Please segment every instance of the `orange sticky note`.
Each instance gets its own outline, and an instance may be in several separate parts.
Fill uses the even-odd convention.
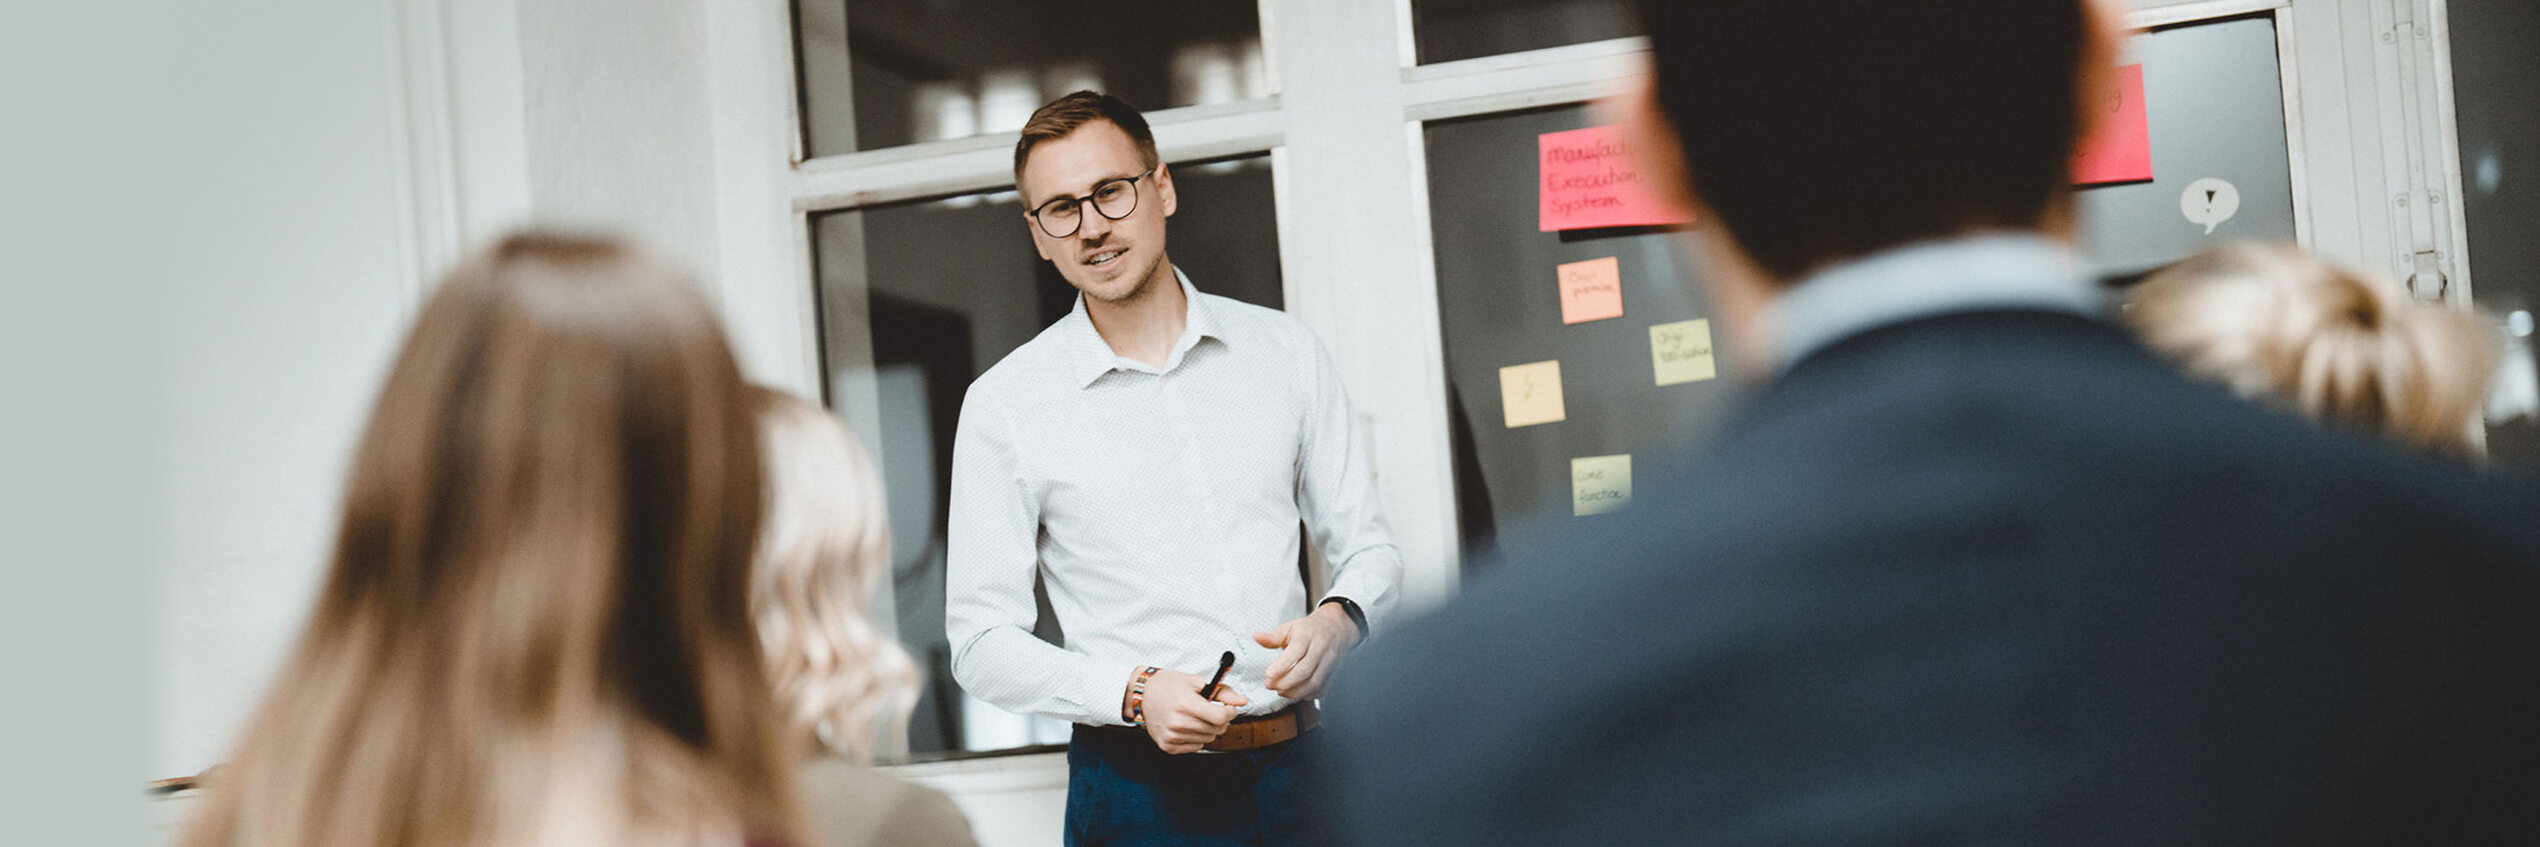
[[[2138,64],[2116,68],[2114,87],[2105,92],[2100,103],[2099,127],[2089,144],[2073,158],[2073,183],[2080,185],[2152,180],[2154,176],[2148,128],[2148,113],[2144,96],[2143,67]]]
[[[1679,225],[1693,222],[1692,212],[1662,200],[1659,191],[1640,171],[1619,128],[1608,126],[1539,135],[1540,189],[1539,229],[1546,232],[1609,227]]]
[[[1505,420],[1509,429],[1564,420],[1566,416],[1558,359],[1505,367],[1500,370]]]
[[[1568,324],[1623,317],[1624,312],[1620,293],[1619,262],[1615,256],[1558,265],[1557,271],[1563,323]]]

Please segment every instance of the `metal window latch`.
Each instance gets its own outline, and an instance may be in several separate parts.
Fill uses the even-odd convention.
[[[2427,250],[2414,253],[2412,257],[2414,268],[2405,279],[2406,290],[2418,300],[2437,303],[2445,301],[2448,295],[2449,279],[2441,267],[2442,254],[2438,251]]]

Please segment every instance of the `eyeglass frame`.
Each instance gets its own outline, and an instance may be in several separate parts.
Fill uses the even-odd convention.
[[[1130,177],[1108,179],[1094,185],[1093,191],[1083,195],[1062,195],[1050,197],[1025,213],[1033,220],[1037,229],[1052,238],[1069,238],[1081,231],[1085,219],[1080,213],[1076,220],[1076,226],[1061,234],[1051,234],[1041,214],[1052,204],[1064,200],[1075,202],[1080,208],[1090,206],[1107,220],[1114,221],[1124,220],[1135,213],[1140,202],[1137,198],[1138,183],[1153,175],[1161,166],[1157,165]],[[1116,182],[1126,182],[1131,190],[1132,205],[1129,210],[1118,215],[1113,215],[1101,206],[1094,198],[1105,186]]]

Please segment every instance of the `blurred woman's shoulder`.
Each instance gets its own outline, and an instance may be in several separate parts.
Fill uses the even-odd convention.
[[[804,766],[801,785],[806,811],[822,840],[822,847],[864,847],[868,845],[925,845],[929,847],[972,847],[976,843],[966,818],[949,797],[936,790],[831,756],[821,756]]]

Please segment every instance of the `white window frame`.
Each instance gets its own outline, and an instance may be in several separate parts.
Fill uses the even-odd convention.
[[[2449,0],[2427,0],[2431,37],[2432,79],[2428,81],[2434,91],[2434,104],[2437,110],[2434,131],[2439,134],[2438,142],[2442,180],[2436,202],[2445,208],[2442,225],[2448,228],[2449,255],[2444,259],[2444,266],[2454,281],[2452,302],[2465,309],[2470,307],[2473,290],[2463,185],[2465,171],[2461,162],[2450,36]]]

